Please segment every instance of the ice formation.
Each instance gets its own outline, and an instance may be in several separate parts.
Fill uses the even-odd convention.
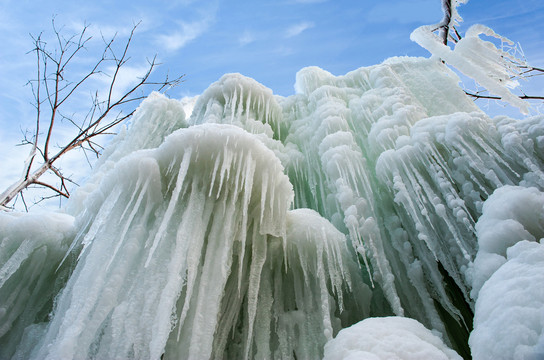
[[[493,43],[482,39],[479,35],[483,35],[497,39],[503,44],[514,45],[512,41],[496,33],[491,29],[483,25],[477,24],[470,27],[463,38],[456,44],[453,50],[442,43],[442,39],[432,32],[435,25],[422,26],[413,31],[410,38],[424,48],[478,83],[491,93],[498,96],[504,101],[519,108],[525,114],[529,114],[529,104],[512,93],[510,89],[520,85],[517,81],[512,79],[518,77],[522,73],[525,62],[513,56],[505,50],[497,48]]]
[[[475,357],[479,344],[492,345],[485,335],[496,324],[489,321],[490,299],[501,289],[496,278],[516,282],[518,265],[537,277],[542,259],[538,241],[542,235],[541,196],[544,186],[544,117],[533,117],[518,121],[505,117],[489,118],[459,89],[457,76],[437,59],[392,58],[379,65],[359,69],[339,77],[318,68],[305,68],[297,74],[294,96],[281,97],[253,80],[238,74],[227,74],[198,97],[189,117],[185,115],[183,103],[154,93],[141,104],[129,129],[121,133],[107,150],[87,182],[72,197],[64,215],[5,215],[0,216],[0,358],[137,358],[141,359],[180,358],[283,358],[312,359],[323,357],[325,343],[362,349],[364,335],[338,335],[352,340],[332,340],[341,330],[372,316],[375,328],[391,329],[384,321],[390,321],[416,336],[413,346],[425,348],[429,343],[451,358],[470,358],[469,339],[475,310],[476,329],[470,339]],[[509,350],[537,356],[541,350],[542,322],[523,324],[535,333],[530,343],[510,338]],[[504,220],[510,235],[493,236],[495,225]],[[525,315],[512,310],[500,321],[525,320]],[[518,211],[513,201],[521,196],[532,210]],[[526,245],[511,246],[520,240],[531,240],[534,252]],[[512,290],[517,294],[529,289],[525,286]],[[542,311],[536,303],[534,313]]]
[[[15,350],[18,343],[25,332],[30,332],[35,323],[46,321],[51,308],[51,302],[58,291],[62,288],[64,271],[59,266],[69,247],[74,235],[73,217],[62,214],[12,214],[0,213],[0,319],[0,359],[9,358]]]

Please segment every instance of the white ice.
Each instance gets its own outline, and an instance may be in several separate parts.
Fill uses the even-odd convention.
[[[478,240],[478,252],[474,262],[473,271],[473,280],[472,297],[477,299],[479,290],[495,271],[507,261],[507,250],[518,242],[525,240],[530,241],[538,241],[544,237],[544,193],[533,187],[528,188],[509,186],[504,186],[495,191],[484,204],[483,213],[476,225],[476,229]]]

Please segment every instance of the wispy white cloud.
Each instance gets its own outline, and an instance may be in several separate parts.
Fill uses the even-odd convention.
[[[0,192],[2,192],[21,177],[23,173],[23,165],[25,160],[28,155],[29,149],[24,147],[15,146],[22,137],[21,133],[16,131],[13,129],[4,129],[0,135],[0,153],[3,154],[2,159],[2,176],[0,176]]]
[[[105,40],[109,40],[115,37],[118,38],[124,38],[128,37],[136,24],[134,23],[128,23],[125,25],[113,25],[94,23],[78,21],[72,21],[65,26],[68,31],[68,34],[80,34],[86,26],[87,28],[85,31],[87,35],[95,39],[99,39],[104,38]],[[139,30],[143,30],[141,28],[141,23],[139,26]],[[57,26],[62,26],[62,24],[57,24]]]
[[[251,32],[246,30],[243,33],[238,39],[239,44],[242,46],[246,45],[255,41],[256,39],[254,33]]]
[[[296,24],[289,27],[285,32],[285,37],[288,38],[292,37],[297,36],[306,30],[315,26],[313,22],[302,22],[300,23]]]
[[[156,41],[168,51],[177,51],[206,32],[212,23],[212,17],[205,17],[203,19],[191,22],[181,22],[178,29],[168,34],[162,34],[157,36]]]
[[[287,56],[294,54],[294,52],[293,48],[287,46],[281,45],[273,49],[271,49],[271,53],[276,55],[284,57]]]
[[[137,84],[140,80],[149,70],[149,64],[144,64],[137,66],[133,66],[125,64],[120,70],[115,79],[115,85],[112,91],[112,99],[117,100],[131,88]],[[105,100],[109,91],[109,86],[111,82],[111,77],[116,69],[112,66],[105,70],[103,76],[99,78],[101,85],[98,94],[100,100]]]

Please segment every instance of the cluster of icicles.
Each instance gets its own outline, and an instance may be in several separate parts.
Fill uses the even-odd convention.
[[[517,121],[507,118],[488,119],[458,88],[455,76],[436,60],[399,58],[337,77],[315,67],[297,73],[296,94],[283,99],[256,82],[240,75],[226,75],[197,98],[191,117],[186,118],[182,103],[154,93],[139,107],[130,129],[118,134],[88,181],[74,196],[64,214],[34,215],[1,215],[2,237],[0,256],[0,358],[75,359],[81,358],[200,359],[210,358],[313,359],[323,357],[324,345],[342,329],[371,316],[407,316],[442,334],[444,342],[465,357],[477,292],[473,290],[473,280],[483,281],[474,262],[479,247],[475,223],[482,214],[484,202],[497,189],[506,185],[544,189],[544,127],[542,117]]]

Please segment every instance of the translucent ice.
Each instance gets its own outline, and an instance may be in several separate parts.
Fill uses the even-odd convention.
[[[47,321],[55,296],[64,284],[61,274],[65,276],[65,268],[57,269],[74,237],[73,217],[63,214],[14,214],[0,213],[0,359],[9,358],[24,335],[33,324]]]

